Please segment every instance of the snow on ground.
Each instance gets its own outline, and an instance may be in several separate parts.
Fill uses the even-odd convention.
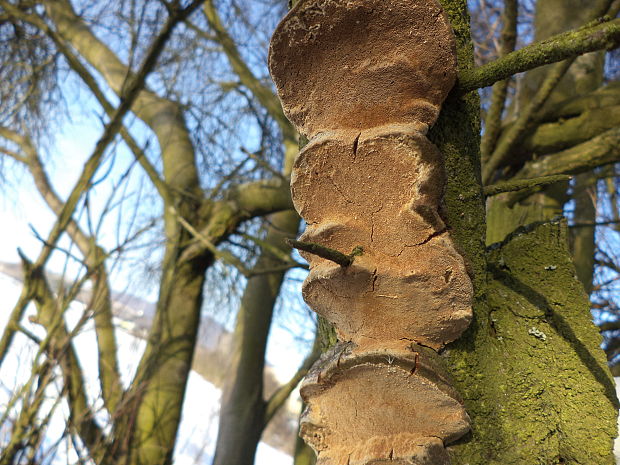
[[[217,433],[220,393],[219,389],[192,371],[189,378],[175,456],[175,465],[210,465],[212,461]],[[36,353],[36,347],[23,334],[17,334],[11,351],[0,368],[0,413],[5,411],[12,392],[18,387],[27,382],[30,374],[31,362]],[[75,339],[76,350],[85,373],[86,380],[91,398],[99,398],[99,385],[97,377],[97,349],[92,325],[86,324]],[[64,406],[56,408],[44,443],[48,448],[58,442],[55,459],[51,457],[41,462],[47,464],[76,463],[78,459],[68,441],[62,437],[65,421],[66,410]],[[119,349],[119,360],[123,382],[129,383],[134,373],[145,345],[144,341],[118,328],[117,333]],[[0,273],[0,332],[4,329],[11,311],[20,294],[21,285],[19,281]],[[292,465],[291,457],[261,442],[257,450],[256,465]],[[79,319],[83,310],[83,304],[73,304],[67,313],[67,319],[70,329]],[[25,322],[25,326],[39,336],[43,335],[40,328]],[[0,446],[1,448],[8,430],[0,424]],[[57,398],[57,389],[46,403],[46,408],[51,408]],[[25,315],[35,315],[35,309],[30,306]],[[101,414],[99,418],[105,425],[105,415]]]

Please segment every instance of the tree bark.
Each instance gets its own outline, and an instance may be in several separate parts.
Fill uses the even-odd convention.
[[[234,347],[229,369],[230,375],[223,390],[221,405],[219,426],[214,465],[253,465],[257,446],[265,426],[266,403],[263,396],[263,381],[265,361],[265,352],[275,304],[286,272],[278,272],[253,276],[247,282],[238,313],[234,333]],[[284,239],[296,236],[299,225],[299,216],[293,210],[272,215],[265,242],[279,249],[284,253],[290,253],[290,247],[285,244]],[[254,268],[256,270],[273,268],[283,263],[267,250],[263,250]]]
[[[486,252],[483,245],[485,224],[478,169],[478,97],[469,93],[462,98],[450,97],[444,105],[439,122],[430,135],[444,154],[448,171],[448,185],[445,199],[447,222],[461,251],[469,260],[475,286],[474,321],[463,337],[450,345],[444,352],[444,358],[464,399],[473,424],[472,434],[451,447],[453,464],[523,464],[528,463],[613,464],[612,441],[616,433],[617,402],[612,379],[599,346],[601,339],[591,320],[588,302],[581,286],[574,278],[575,272],[568,252],[566,226],[559,222],[544,223],[520,230]],[[471,66],[472,60],[466,1],[443,0],[457,35],[460,66]],[[498,223],[491,219],[488,232],[491,239]]]
[[[205,271],[212,263],[212,258],[202,256],[187,262],[178,262],[179,249],[176,241],[169,241],[162,267],[162,275],[156,315],[138,371],[126,398],[128,406],[123,413],[123,430],[127,436],[119,435],[116,441],[124,441],[129,438],[131,442],[123,444],[119,463],[136,464],[163,464],[171,462],[188,377],[195,346],[200,314]],[[179,241],[187,241],[190,236],[180,233]]]

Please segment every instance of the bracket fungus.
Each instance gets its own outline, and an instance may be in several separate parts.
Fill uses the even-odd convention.
[[[445,179],[442,155],[426,136],[457,76],[454,35],[438,0],[299,0],[278,26],[271,41],[269,67],[286,115],[310,141],[295,160],[291,181],[293,205],[308,224],[300,240],[345,252],[360,246],[363,253],[345,267],[308,251],[301,252],[310,264],[310,272],[302,288],[305,301],[335,326],[340,342],[314,365],[300,391],[308,406],[302,420],[301,434],[317,453],[319,464],[357,465],[389,463],[421,465],[450,464],[445,446],[469,432],[469,419],[457,392],[451,387],[437,351],[460,336],[471,320],[472,285],[462,258],[455,249],[440,212]]]

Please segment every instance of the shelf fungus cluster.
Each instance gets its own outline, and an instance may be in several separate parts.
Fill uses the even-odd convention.
[[[302,419],[301,434],[317,453],[319,465],[401,464],[432,465],[451,463],[445,446],[469,432],[469,420],[458,394],[451,386],[437,351],[460,336],[470,322],[472,287],[463,260],[454,247],[440,213],[445,180],[442,155],[426,136],[456,78],[455,37],[437,0],[300,0],[278,26],[271,42],[270,69],[286,115],[310,140],[295,161],[291,184],[294,206],[308,224],[300,240],[345,253],[363,250],[347,267],[311,252],[301,252],[310,264],[310,273],[303,286],[304,299],[318,313],[335,326],[340,342],[316,363],[300,388],[308,407]]]

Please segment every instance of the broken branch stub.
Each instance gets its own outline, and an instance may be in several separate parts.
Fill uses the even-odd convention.
[[[291,181],[293,205],[309,225],[300,240],[336,251],[348,251],[358,246],[365,252],[345,267],[312,252],[300,252],[310,264],[310,272],[302,288],[305,301],[334,325],[341,343],[317,362],[301,388],[302,395],[308,406],[302,422],[301,435],[317,452],[319,464],[450,464],[445,446],[469,431],[469,421],[461,400],[441,368],[441,360],[436,351],[462,334],[471,320],[472,285],[461,256],[456,251],[440,213],[445,181],[442,153],[426,138],[427,128],[436,121],[441,104],[456,81],[455,37],[437,0],[300,0],[276,29],[270,46],[269,67],[286,115],[310,141],[295,160]]]

